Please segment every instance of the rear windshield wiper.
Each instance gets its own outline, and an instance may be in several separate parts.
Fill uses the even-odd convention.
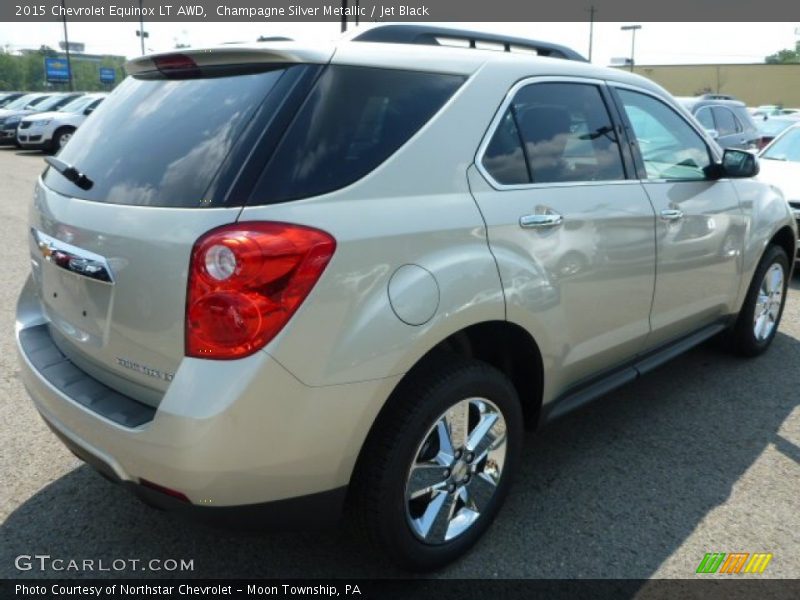
[[[91,189],[94,183],[92,180],[72,166],[57,158],[48,156],[44,159],[46,163],[63,176],[78,187],[85,190]]]

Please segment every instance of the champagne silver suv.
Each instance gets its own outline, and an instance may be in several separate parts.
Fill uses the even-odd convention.
[[[154,505],[222,521],[245,514],[251,523],[318,523],[346,514],[380,550],[408,568],[433,569],[461,555],[485,532],[500,508],[520,462],[523,433],[632,380],[705,339],[721,333],[737,353],[754,357],[771,345],[781,317],[797,239],[795,221],[779,191],[752,178],[759,168],[752,153],[721,150],[667,92],[642,77],[589,65],[573,52],[557,46],[432,28],[395,26],[327,47],[275,42],[141,57],[128,64],[129,75],[40,176],[30,208],[31,273],[18,301],[16,333],[25,384],[45,421],[75,454]]]

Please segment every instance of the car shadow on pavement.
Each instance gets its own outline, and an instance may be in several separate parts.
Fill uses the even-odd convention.
[[[795,378],[787,377],[787,365],[800,364],[800,341],[779,332],[768,354],[749,361],[722,353],[713,343],[705,344],[639,380],[527,437],[521,471],[501,514],[483,540],[469,555],[433,576],[493,578],[648,578],[676,551],[711,511],[727,501],[735,484],[770,445],[800,463],[800,447],[778,433],[783,422],[800,403]],[[0,575],[7,577],[77,576],[312,577],[393,577],[405,575],[358,547],[345,528],[322,532],[265,534],[222,530],[194,524],[145,507],[122,489],[103,480],[86,466],[81,466],[38,491],[11,514],[1,528]],[[193,559],[194,571],[186,573],[134,571],[95,573],[16,571],[13,558],[21,554],[44,554],[67,559],[102,559],[108,565],[114,559]],[[685,576],[690,576],[701,556],[691,555]]]

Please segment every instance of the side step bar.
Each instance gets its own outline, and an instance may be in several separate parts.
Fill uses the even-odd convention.
[[[594,378],[569,390],[551,403],[551,408],[544,412],[541,424],[547,423],[561,417],[586,404],[634,380],[658,367],[725,330],[728,325],[724,323],[717,323],[705,327],[690,335],[673,342],[657,350],[637,358],[630,364],[603,374],[598,378]]]

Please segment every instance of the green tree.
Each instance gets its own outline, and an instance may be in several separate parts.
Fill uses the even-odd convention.
[[[797,41],[794,49],[787,49],[781,50],[765,58],[766,63],[770,64],[793,63],[800,63],[800,41]]]
[[[45,57],[63,57],[62,54],[45,45],[35,50],[25,50],[17,54],[0,47],[0,90],[41,91],[60,91],[68,89],[66,83],[50,83],[45,80],[44,63]],[[96,58],[90,59],[73,54],[71,60],[74,89],[78,91],[97,91],[110,90],[114,86],[101,83],[99,79],[99,68],[104,67],[113,67],[117,75],[116,84],[125,77],[124,66],[125,58],[115,56],[104,56],[100,60]]]

